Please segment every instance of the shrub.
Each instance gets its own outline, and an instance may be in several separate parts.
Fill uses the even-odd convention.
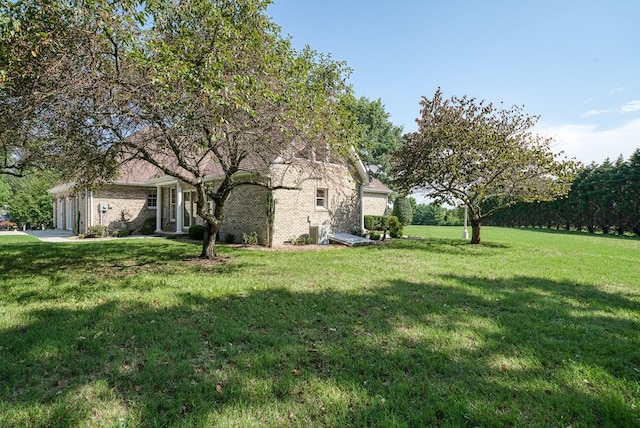
[[[364,216],[365,224],[365,228],[370,231],[380,231],[389,230],[389,236],[393,238],[398,238],[402,237],[403,229],[402,224],[396,216]]]
[[[108,230],[106,226],[102,225],[94,225],[89,227],[86,236],[85,234],[85,238],[101,238],[108,237]]]
[[[292,245],[308,245],[312,243],[312,238],[307,234],[305,234],[291,240]]]
[[[142,226],[141,227],[140,232],[144,235],[151,235],[154,233],[156,225],[156,217],[154,216],[155,217],[150,217],[145,219]]]
[[[189,237],[194,240],[203,240],[206,229],[204,225],[202,225],[196,224],[198,225],[193,225],[189,227],[188,233]]]
[[[115,237],[125,237],[129,235],[130,234],[128,230],[126,229],[117,229],[113,231],[112,236]]]
[[[363,237],[366,234],[364,233],[363,233],[362,229],[358,228],[353,228],[351,232],[352,235],[357,236]]]
[[[389,216],[382,216],[364,215],[364,225],[365,229],[370,230],[384,230],[389,228],[388,222]]]
[[[405,197],[399,197],[395,199],[392,214],[397,217],[402,225],[408,225],[412,223],[413,216],[411,203],[409,199]]]
[[[380,233],[375,231],[371,231],[369,234],[369,239],[376,241],[380,239],[381,237]]]
[[[243,233],[243,241],[244,245],[254,245],[254,246],[259,244],[258,240],[258,236],[256,232],[253,232],[249,234]]]
[[[224,235],[224,242],[227,244],[231,244],[235,243],[235,235],[230,233],[229,233]]]
[[[399,219],[395,216],[390,216],[389,219],[389,233],[391,238],[401,238],[403,234],[403,226]]]

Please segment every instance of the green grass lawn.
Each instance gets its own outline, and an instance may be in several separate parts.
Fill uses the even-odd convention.
[[[412,426],[640,427],[640,239],[483,227],[483,246],[472,246],[460,240],[462,228],[406,227],[405,234],[422,237],[368,247],[296,251],[276,251],[218,247],[228,263],[204,265],[182,261],[200,250],[196,244],[157,239],[97,241],[63,244],[43,243],[29,237],[0,236],[0,426],[261,426]]]

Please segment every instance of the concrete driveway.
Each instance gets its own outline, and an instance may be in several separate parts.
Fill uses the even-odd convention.
[[[63,230],[30,230],[28,231],[0,231],[0,236],[13,235],[29,235],[34,237],[44,242],[69,242],[78,238],[71,232]]]
[[[46,230],[36,230],[26,231],[25,233],[34,237],[35,237],[44,242],[69,242],[70,239],[77,239],[76,235],[69,231],[54,229],[48,229]]]
[[[63,230],[53,229],[49,229],[45,230],[12,231],[0,231],[0,236],[7,235],[30,235],[44,242],[56,242],[60,243],[79,242],[94,242],[98,240],[130,239],[146,239],[153,238],[158,239],[160,237],[143,235],[136,235],[119,238],[110,237],[102,238],[82,239],[78,239],[78,237],[71,232]]]

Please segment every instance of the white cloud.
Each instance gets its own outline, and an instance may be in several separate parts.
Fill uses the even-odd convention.
[[[597,115],[606,113],[610,111],[611,110],[604,109],[606,110],[590,110],[584,113],[582,116],[586,118]]]
[[[625,88],[623,87],[617,87],[612,89],[608,92],[611,94],[619,93],[623,92]]]
[[[600,164],[607,158],[615,160],[621,153],[626,160],[636,149],[640,148],[640,119],[636,119],[615,128],[602,130],[595,124],[584,125],[570,124],[546,127],[540,124],[533,130],[540,135],[552,138],[556,141],[552,144],[552,151],[557,152],[563,151],[565,155],[571,158],[575,158],[585,164],[593,162]]]
[[[640,111],[640,100],[635,100],[630,102],[629,102],[624,105],[620,108],[620,112],[624,114],[625,113]]]

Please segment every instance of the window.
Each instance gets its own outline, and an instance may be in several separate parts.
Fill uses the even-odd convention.
[[[174,188],[170,188],[169,207],[169,220],[172,221],[176,221],[176,189]]]
[[[214,213],[214,209],[215,205],[211,198],[207,195],[206,198],[205,207],[205,211],[210,214],[213,215]]]
[[[157,189],[153,188],[154,189],[148,189],[147,194],[147,206],[149,209],[156,208],[157,206]]]
[[[316,209],[327,209],[328,205],[327,206],[328,194],[328,190],[323,188],[318,188],[316,191]]]
[[[183,226],[188,227],[196,224],[197,202],[197,196],[195,191],[188,191],[183,193],[184,200],[184,204]]]

